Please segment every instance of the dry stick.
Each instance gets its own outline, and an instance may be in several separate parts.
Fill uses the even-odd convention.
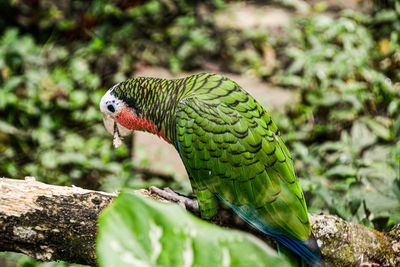
[[[117,195],[98,191],[85,190],[77,187],[55,186],[38,182],[31,176],[23,180],[0,178],[0,251],[10,251],[21,252],[41,261],[63,260],[68,262],[92,265],[96,265],[95,240],[97,229],[97,218],[102,209],[109,205]],[[355,223],[347,222],[335,216],[329,215],[309,215],[317,241],[326,260],[332,266],[350,266],[354,264],[361,266],[400,266],[400,226],[396,227],[389,233],[381,233]],[[222,211],[211,221],[222,226],[241,229],[256,234],[269,244],[273,244],[273,242],[244,223],[230,211]],[[134,192],[162,201],[166,201],[162,197],[143,189]]]

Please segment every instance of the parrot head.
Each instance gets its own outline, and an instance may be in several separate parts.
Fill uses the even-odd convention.
[[[121,137],[129,135],[134,129],[132,129],[132,121],[136,117],[135,111],[131,108],[127,107],[125,103],[116,96],[112,94],[112,90],[116,87],[114,86],[105,93],[100,102],[100,109],[103,116],[103,120],[105,128],[111,135]]]
[[[124,86],[122,83],[117,84],[107,91],[100,101],[100,109],[102,113],[105,127],[108,132],[114,136],[114,145],[117,147],[115,140],[128,135],[135,130],[142,130],[150,132],[157,135],[170,142],[165,136],[162,128],[158,129],[152,120],[145,117],[139,109],[137,103],[138,99],[135,99],[135,94],[129,94],[129,87]],[[136,81],[133,78],[131,82]],[[118,144],[120,141],[117,140]]]

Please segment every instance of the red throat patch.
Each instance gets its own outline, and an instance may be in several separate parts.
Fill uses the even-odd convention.
[[[142,130],[144,129],[162,138],[170,144],[170,140],[165,136],[162,127],[161,130],[157,132],[157,128],[153,122],[149,120],[136,115],[132,110],[123,106],[120,112],[114,116],[111,116],[113,119],[123,126],[131,130]]]

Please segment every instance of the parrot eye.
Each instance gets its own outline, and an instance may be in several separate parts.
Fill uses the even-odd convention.
[[[115,111],[115,109],[114,105],[110,104],[108,106],[107,104],[107,109],[112,113],[116,112]]]

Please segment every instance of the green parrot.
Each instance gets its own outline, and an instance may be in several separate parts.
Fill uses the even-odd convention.
[[[100,105],[106,127],[111,134],[127,135],[133,130],[143,130],[158,135],[177,149],[189,175],[192,188],[197,198],[202,218],[209,219],[216,215],[223,202],[245,221],[262,232],[273,237],[313,266],[324,266],[324,262],[315,239],[312,233],[304,196],[294,169],[292,159],[277,126],[259,103],[235,82],[226,77],[215,74],[201,73],[184,78],[172,80],[153,78],[134,78],[120,83],[108,90],[101,100]]]

